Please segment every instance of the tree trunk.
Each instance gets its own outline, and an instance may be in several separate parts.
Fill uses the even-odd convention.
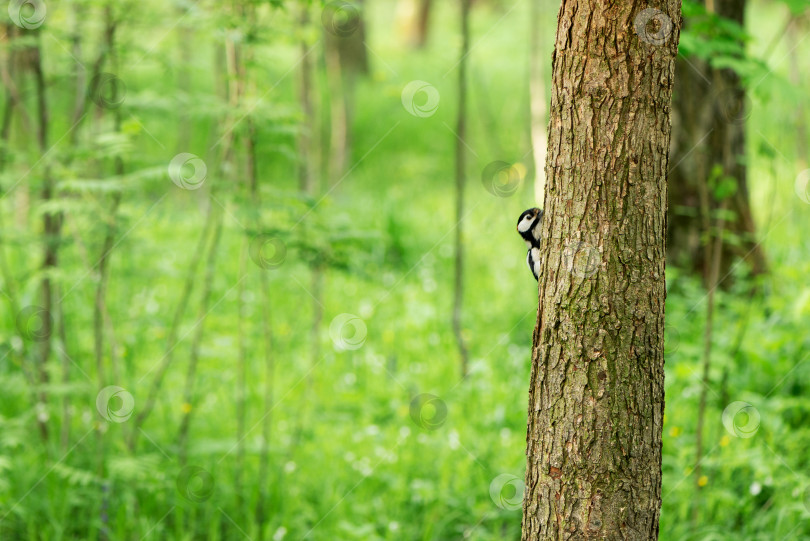
[[[368,74],[369,66],[366,44],[366,26],[363,11],[365,2],[358,0],[353,3],[342,3],[331,10],[326,10],[322,18],[325,29],[324,47],[326,74],[329,82],[330,108],[330,186],[340,181],[348,169],[352,148],[352,129],[355,102],[354,95],[355,83],[358,77]]]
[[[704,283],[709,283],[706,271],[711,265],[705,259],[704,245],[707,241],[701,224],[714,221],[721,202],[710,189],[709,216],[702,216],[700,196],[701,185],[708,182],[716,165],[722,169],[722,176],[736,179],[736,193],[730,197],[727,206],[731,212],[724,226],[728,239],[723,244],[721,280],[738,258],[747,258],[755,275],[766,270],[765,254],[757,243],[755,226],[751,212],[745,162],[745,122],[750,109],[738,75],[730,69],[715,69],[702,60],[692,57],[679,59],[676,65],[673,124],[672,170],[670,176],[670,216],[668,231],[668,256],[670,261],[698,273],[703,272]],[[745,0],[720,0],[707,3],[707,10],[742,25],[744,21]]]
[[[547,101],[545,84],[544,69],[548,58],[541,55],[542,48],[541,43],[541,0],[532,0],[530,14],[530,132],[534,165],[534,200],[541,209],[543,205],[543,198],[546,178],[544,168],[546,161],[547,143]]]
[[[523,512],[523,539],[657,539],[661,497],[661,451],[664,398],[664,338],[666,186],[670,132],[669,111],[681,16],[679,0],[668,0],[656,11],[647,3],[610,3],[605,0],[563,0],[559,13],[554,56],[546,173],[545,210],[538,317],[534,335],[528,415],[526,489]]]
[[[790,81],[797,88],[801,88],[802,81],[799,54],[796,50],[806,33],[805,17],[794,17],[787,28],[787,46],[790,50],[788,54],[790,65]],[[795,100],[795,120],[797,159],[797,170],[805,170],[810,162],[810,145],[808,145],[808,133],[806,117],[806,106],[804,100]]]
[[[459,352],[460,360],[460,373],[462,377],[468,376],[469,360],[469,353],[463,331],[462,316],[464,285],[464,233],[463,228],[464,206],[464,187],[466,179],[466,156],[465,145],[467,120],[466,116],[467,98],[467,84],[466,77],[470,38],[469,27],[469,16],[471,0],[461,0],[460,22],[461,20],[462,45],[460,53],[458,83],[458,108],[456,129],[455,168],[455,192],[456,223],[454,239],[455,251],[453,312],[452,310],[452,326]]]
[[[302,119],[298,141],[298,166],[299,190],[304,193],[311,194],[317,192],[316,170],[314,157],[316,129],[314,104],[313,63],[309,53],[312,46],[305,37],[310,24],[309,5],[301,6],[299,22],[302,37],[299,44],[301,56],[299,78],[298,100],[302,115]]]
[[[42,276],[42,295],[43,323],[41,334],[46,338],[41,342],[40,355],[37,363],[38,381],[40,388],[37,398],[43,407],[48,404],[48,394],[44,389],[50,380],[47,365],[51,350],[51,339],[53,328],[53,317],[55,306],[59,301],[55,299],[52,275],[58,267],[58,255],[61,227],[61,213],[49,211],[43,214],[43,231],[44,247],[43,260],[40,268]],[[31,67],[34,74],[36,92],[38,116],[37,138],[40,152],[44,155],[49,152],[49,139],[50,117],[42,57],[41,38],[37,35],[36,44],[31,50]],[[41,200],[46,204],[55,197],[55,180],[52,174],[50,165],[46,163],[43,167],[43,182],[41,192]],[[38,424],[43,441],[48,439],[48,421],[38,418]]]
[[[432,4],[432,0],[420,0],[418,6],[417,17],[414,40],[414,46],[418,48],[422,48],[426,45],[428,33]]]

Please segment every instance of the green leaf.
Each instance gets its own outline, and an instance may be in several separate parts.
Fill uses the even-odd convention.
[[[716,183],[714,190],[714,194],[716,199],[721,201],[735,195],[738,189],[738,182],[736,178],[727,175],[720,178]]]

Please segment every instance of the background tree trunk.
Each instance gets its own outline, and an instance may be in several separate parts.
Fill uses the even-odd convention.
[[[807,24],[807,16],[795,16],[787,27],[787,43],[790,68],[789,76],[792,84],[797,88],[801,88],[802,82],[802,73],[799,56],[796,50],[806,34]],[[797,169],[802,170],[806,169],[810,163],[810,146],[808,142],[808,132],[806,118],[806,105],[804,100],[796,100],[795,115]]]
[[[668,0],[660,12],[649,5],[563,0],[559,14],[554,56],[546,177],[543,259],[537,323],[534,336],[528,416],[526,488],[523,513],[523,539],[657,539],[661,499],[661,446],[664,400],[664,338],[666,186],[670,132],[669,111],[680,22],[680,1]]]
[[[419,48],[423,48],[427,41],[429,26],[432,4],[432,0],[420,0],[418,8],[415,41],[415,46]]]
[[[47,337],[41,342],[40,355],[37,363],[38,381],[40,385],[38,396],[39,403],[44,407],[48,402],[48,395],[45,389],[49,381],[47,365],[50,356],[55,306],[58,301],[55,297],[52,274],[58,267],[58,255],[61,230],[61,213],[48,212],[43,214],[43,229],[44,251],[41,267],[42,277],[42,302],[43,318],[42,336]],[[35,45],[31,50],[31,68],[34,76],[38,117],[37,139],[40,152],[44,155],[49,152],[49,138],[50,116],[42,57],[41,38],[37,35]],[[55,180],[48,164],[43,167],[43,182],[40,196],[42,201],[49,202],[55,197]],[[38,424],[43,441],[48,439],[48,422],[38,417]]]
[[[707,270],[710,266],[706,260],[704,246],[707,241],[702,224],[707,221],[713,223],[721,203],[709,189],[709,216],[702,216],[701,203],[701,184],[707,184],[715,166],[721,166],[723,176],[736,179],[737,190],[726,205],[731,212],[724,226],[730,240],[725,240],[723,244],[721,279],[739,258],[747,258],[755,274],[766,271],[766,261],[763,251],[757,244],[755,233],[756,229],[751,212],[745,161],[745,123],[750,110],[739,76],[731,69],[715,69],[702,59],[681,57],[676,64],[674,98],[672,164],[669,187],[668,258],[675,264],[703,274],[704,283],[708,283]],[[743,25],[746,0],[719,0],[705,3],[707,10]]]
[[[298,101],[301,109],[302,119],[298,141],[299,162],[298,166],[299,188],[301,192],[310,194],[318,192],[317,185],[314,154],[315,147],[314,140],[316,133],[313,91],[313,64],[309,53],[312,46],[306,38],[306,31],[311,23],[308,4],[300,7],[300,15],[299,19],[301,36],[299,45],[301,57],[299,76]]]
[[[330,92],[330,186],[339,181],[347,171],[351,156],[352,144],[352,128],[354,113],[354,91],[357,78],[369,74],[369,63],[366,48],[366,38],[365,21],[363,13],[364,3],[359,0],[351,5],[347,4],[340,6],[340,13],[325,21],[326,29],[324,43],[325,63]]]
[[[547,101],[544,72],[544,67],[547,61],[542,55],[541,41],[543,37],[541,33],[541,0],[532,0],[531,4],[530,19],[530,114],[531,121],[530,132],[534,165],[534,201],[542,209],[545,186],[545,169],[547,145]]]
[[[455,183],[456,191],[455,195],[456,223],[454,239],[455,253],[453,310],[452,315],[452,326],[460,357],[460,372],[462,377],[467,377],[469,364],[469,353],[463,331],[462,314],[464,290],[464,233],[463,228],[464,206],[464,187],[466,179],[466,156],[465,145],[467,118],[466,114],[467,100],[467,84],[466,80],[467,66],[467,59],[469,52],[469,17],[471,0],[461,0],[460,20],[461,24],[462,44],[460,53],[458,83],[458,106],[456,130],[455,167]]]

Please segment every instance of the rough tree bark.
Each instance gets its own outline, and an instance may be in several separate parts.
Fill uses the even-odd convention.
[[[750,110],[739,76],[730,69],[715,69],[702,59],[681,57],[677,61],[673,105],[672,170],[670,177],[668,256],[671,262],[703,275],[704,283],[708,285],[708,270],[711,266],[706,255],[707,236],[703,226],[705,222],[714,222],[722,202],[716,198],[711,190],[704,191],[714,166],[721,166],[723,175],[736,179],[737,189],[726,205],[735,218],[726,221],[723,228],[730,234],[723,244],[721,278],[739,258],[747,259],[755,275],[767,269],[765,254],[757,242],[755,225],[751,211],[745,161],[745,123]],[[744,25],[745,0],[715,0],[705,2],[707,11]],[[703,216],[707,204],[701,199],[708,193],[708,216]]]
[[[626,3],[603,0],[563,0],[559,12],[554,57],[546,177],[543,259],[537,322],[534,335],[528,415],[526,488],[523,512],[522,539],[657,539],[661,497],[661,442],[664,402],[664,338],[666,186],[670,132],[670,103],[681,16],[679,0],[660,1],[656,10],[647,2]]]

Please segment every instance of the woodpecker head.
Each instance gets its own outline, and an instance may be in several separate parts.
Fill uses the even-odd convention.
[[[519,218],[516,229],[520,235],[524,240],[529,248],[538,247],[541,239],[541,222],[543,215],[543,211],[538,208],[530,208],[522,213]]]

